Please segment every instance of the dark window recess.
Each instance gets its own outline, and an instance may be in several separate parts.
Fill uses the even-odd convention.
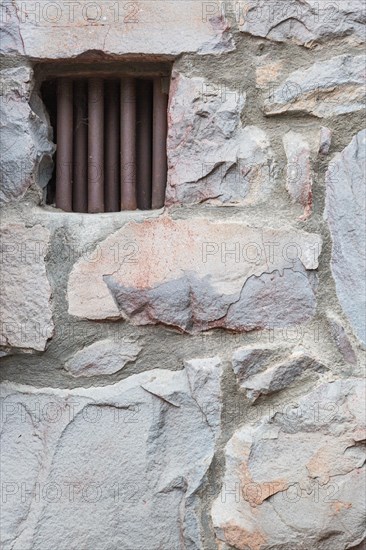
[[[166,79],[160,77],[144,78],[102,78],[98,76],[85,78],[58,77],[42,83],[42,96],[48,109],[57,147],[55,158],[55,170],[47,191],[47,202],[65,211],[97,213],[139,209],[143,210],[161,208],[164,204],[167,173],[166,145],[167,129],[167,104]]]

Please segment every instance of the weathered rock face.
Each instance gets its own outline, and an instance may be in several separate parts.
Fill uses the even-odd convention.
[[[312,208],[312,175],[310,159],[310,146],[303,136],[290,130],[283,138],[283,142],[287,159],[286,188],[293,202],[297,203],[304,207],[304,214],[301,218],[305,219],[310,216]]]
[[[315,63],[307,69],[300,69],[290,74],[282,83],[274,89],[271,97],[265,100],[264,111],[266,115],[276,115],[282,113],[288,113],[309,114],[321,118],[353,112],[365,109],[365,56],[341,55],[325,61],[320,61]]]
[[[200,203],[220,205],[243,204],[254,204],[265,201],[275,184],[276,172],[274,157],[268,137],[262,129],[254,126],[243,127],[240,118],[245,102],[245,94],[238,90],[231,90],[221,85],[216,85],[201,78],[188,78],[181,75],[173,75],[169,112],[170,126],[168,141],[169,178],[166,196],[168,204],[191,204]]]
[[[37,58],[59,59],[77,56],[89,51],[98,51],[103,54],[123,55],[140,54],[164,55],[174,56],[186,52],[196,52],[201,54],[231,51],[234,47],[227,21],[219,13],[215,14],[205,11],[200,3],[184,0],[179,2],[159,0],[152,3],[148,0],[141,0],[137,3],[106,0],[100,3],[83,0],[72,3],[62,0],[56,3],[43,4],[29,0],[15,1],[16,12],[8,9],[3,18],[11,21],[10,35],[4,46],[9,54],[20,49],[19,39],[13,46],[14,38],[19,36],[26,56]]]
[[[4,225],[0,230],[1,248],[1,261],[0,270],[2,289],[0,300],[1,322],[1,331],[0,344],[7,347],[11,347],[38,350],[44,350],[48,339],[52,336],[53,329],[52,312],[50,302],[51,290],[46,271],[45,258],[47,253],[50,235],[48,230],[39,225],[27,228],[21,223]]]
[[[332,132],[329,128],[325,127],[321,127],[319,139],[319,147],[318,151],[320,155],[327,155],[331,146],[332,136]]]
[[[281,272],[277,270],[271,273],[264,273],[258,277],[254,276],[249,279],[242,288],[239,299],[234,302],[228,311],[226,327],[237,331],[244,330],[251,330],[263,328],[284,327],[304,322],[312,318],[316,309],[316,284],[308,275],[300,262],[299,263],[290,268],[286,268]]]
[[[75,547],[122,548],[202,548],[195,510],[197,491],[201,486],[212,459],[218,426],[217,419],[204,416],[206,397],[219,413],[221,405],[219,367],[217,360],[207,359],[200,373],[200,362],[192,362],[183,371],[173,372],[159,369],[133,376],[112,386],[70,390],[35,389],[31,386],[3,385],[3,434],[5,445],[1,456],[4,497],[2,510],[3,550],[31,548],[41,550],[50,547]]]
[[[287,230],[255,229],[239,223],[211,222],[204,219],[174,220],[164,217],[140,223],[129,223],[98,246],[98,260],[92,263],[83,258],[75,266],[70,276],[68,287],[69,311],[71,315],[92,319],[126,318],[135,324],[152,324],[161,323],[178,328],[186,332],[195,332],[215,327],[223,327],[241,331],[273,326],[285,326],[302,322],[311,318],[316,309],[315,286],[310,270],[316,268],[322,240],[318,235],[295,231],[290,236]]]
[[[246,426],[236,431],[226,447],[226,470],[221,491],[213,506],[212,516],[217,538],[239,550],[299,550],[303,548],[318,548],[322,550],[344,549],[353,547],[362,541],[364,534],[363,502],[364,496],[365,453],[363,447],[365,424],[364,381],[360,379],[352,379],[322,385],[304,397],[263,419],[253,428]]]
[[[314,373],[325,373],[328,369],[316,359],[300,351],[296,351],[291,355],[279,361],[274,358],[274,353],[281,350],[268,348],[248,348],[240,348],[233,353],[232,366],[241,389],[245,392],[248,398],[253,402],[260,396],[275,393],[292,385],[294,381],[301,377]]]
[[[66,369],[74,376],[90,376],[112,374],[120,370],[130,362],[135,361],[142,348],[137,344],[133,342],[117,342],[107,339],[90,345],[75,354],[65,365]]]
[[[23,67],[1,70],[2,86],[2,92],[0,100],[0,113],[2,129],[0,145],[2,153],[1,164],[1,174],[2,184],[0,194],[0,204],[22,197],[32,182],[36,181],[40,187],[44,187],[48,182],[52,174],[52,156],[56,148],[51,140],[52,136],[46,113],[40,99],[35,96],[31,97],[31,91],[30,87],[32,75],[31,69]]]
[[[188,360],[184,362],[185,368],[190,389],[192,396],[201,410],[207,422],[214,432],[217,438],[220,433],[221,409],[221,385],[222,368],[221,361],[217,356],[212,358],[204,358]]]
[[[24,54],[24,48],[21,35],[20,36],[19,22],[16,5],[12,2],[4,2],[0,7],[0,55],[15,54]]]
[[[364,385],[361,381],[365,346],[365,142],[365,58],[363,54],[365,13],[363,0],[131,0],[75,1],[3,0],[0,7],[1,115],[0,201],[3,228],[0,237],[1,303],[0,354],[3,402],[1,408],[1,550],[247,550],[364,550]],[[57,75],[78,74],[81,67],[115,75],[163,72],[165,92],[169,87],[166,196],[164,208],[91,214],[62,211],[47,203],[54,196],[57,129]],[[149,132],[142,94],[138,93],[136,124],[138,150]],[[109,146],[120,141],[109,132],[108,108],[98,126],[104,136],[105,169],[110,166]],[[72,135],[74,165],[83,159],[80,131]],[[75,88],[73,96],[73,127],[80,109]],[[86,170],[84,174],[89,198],[92,184]],[[92,158],[88,131],[83,142]],[[104,94],[107,107],[110,98],[107,85]],[[150,153],[156,150],[156,131]]]
[[[361,342],[366,343],[365,311],[366,305],[366,284],[364,275],[366,266],[365,236],[366,217],[365,219],[366,189],[365,175],[366,165],[366,131],[361,131],[353,138],[351,142],[341,153],[336,155],[329,167],[326,177],[327,192],[326,199],[326,214],[333,242],[331,266],[336,285],[338,298],[345,313],[349,319],[355,333]]]
[[[357,365],[357,358],[350,341],[348,337],[344,328],[338,319],[333,315],[328,315],[328,321],[331,334],[336,345],[345,362],[352,365]]]
[[[291,42],[308,47],[312,47],[329,39],[342,38],[353,44],[365,42],[365,13],[363,0],[354,0],[350,3],[345,0],[340,0],[334,3],[320,3],[315,0],[296,0],[289,2],[278,0],[274,2],[254,2],[254,0],[246,1],[240,4],[239,22],[241,31],[253,35],[280,42]]]
[[[273,349],[264,347],[258,348],[248,347],[244,347],[236,350],[233,355],[232,360],[232,367],[237,378],[237,381],[241,387],[246,380],[264,369],[269,362],[273,354]]]

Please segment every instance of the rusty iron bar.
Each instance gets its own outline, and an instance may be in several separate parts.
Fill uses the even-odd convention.
[[[161,78],[154,78],[153,106],[153,137],[152,141],[153,145],[152,174],[152,208],[157,209],[164,206],[167,174],[167,154],[166,150],[167,128],[167,116],[168,94],[164,93],[163,86],[163,82]]]
[[[88,118],[89,122],[88,133],[88,213],[97,213],[104,212],[104,82],[102,78],[90,78],[88,82]]]
[[[88,179],[87,175],[88,157],[88,137],[87,114],[87,88],[85,80],[76,80],[74,87],[75,104],[74,119],[74,167],[73,190],[73,211],[84,213],[88,211]]]
[[[105,189],[105,208],[106,212],[116,212],[120,210],[120,143],[119,120],[120,103],[119,82],[110,80],[106,82],[105,97]]]
[[[131,78],[125,78],[121,80],[121,108],[120,110],[121,124],[121,210],[135,210],[137,206],[136,199],[136,86],[135,79]]]
[[[72,190],[73,138],[73,83],[71,79],[62,78],[57,81],[57,148],[56,171],[56,207],[68,212],[72,212]]]
[[[74,83],[75,105],[73,110],[73,81],[69,78],[58,79],[57,92],[57,133],[56,206],[66,211],[91,212],[114,212],[120,209],[127,210],[158,208],[164,207],[167,171],[166,139],[167,135],[167,109],[168,95],[164,91],[162,78],[136,80],[131,77],[125,77],[119,81],[111,80],[106,81],[99,77],[92,77],[87,80],[79,79]]]
[[[152,82],[148,80],[139,80],[137,88],[137,122],[136,126],[137,130],[137,205],[139,209],[144,210],[151,209],[152,187],[152,95],[153,91]]]

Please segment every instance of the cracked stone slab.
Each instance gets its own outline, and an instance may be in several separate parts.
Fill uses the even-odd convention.
[[[362,130],[355,136],[347,147],[340,153],[336,154],[329,166],[326,176],[326,209],[325,216],[328,222],[332,240],[332,252],[331,267],[336,286],[337,295],[343,310],[347,316],[356,335],[362,343],[366,344],[365,312],[366,308],[366,285],[365,281],[366,257],[365,246],[366,234],[366,182],[365,178],[366,166],[366,130]]]
[[[321,550],[345,550],[359,544],[365,537],[364,516],[365,454],[363,443],[365,438],[365,381],[361,379],[348,379],[320,385],[310,393],[262,418],[255,426],[244,426],[236,431],[226,446],[225,453],[226,469],[220,494],[213,503],[212,517],[217,539],[239,550],[300,550],[304,548],[315,548]]]
[[[4,445],[1,457],[2,487],[6,494],[2,507],[3,550],[14,550],[74,547],[107,550],[111,548],[168,548],[174,550],[185,548],[202,548],[196,510],[198,503],[197,492],[203,484],[214,453],[216,434],[219,426],[214,418],[208,423],[203,413],[209,393],[210,404],[219,411],[221,400],[217,360],[204,359],[204,377],[191,370],[188,377],[187,368],[176,372],[158,369],[132,376],[111,386],[66,390],[15,385],[9,382],[2,385],[2,432]]]
[[[18,31],[23,42],[25,55],[33,58],[54,59],[62,59],[79,56],[84,53],[95,53],[111,55],[142,54],[176,56],[183,53],[218,54],[235,48],[227,20],[220,13],[204,16],[202,3],[183,0],[177,2],[169,0],[141,0],[134,2],[107,0],[99,3],[82,0],[71,2],[64,0],[48,4],[26,0],[15,0],[18,19]]]
[[[293,0],[289,2],[278,0],[268,2],[249,0],[240,3],[239,22],[239,27],[242,32],[255,36],[261,37],[278,42],[292,42],[310,48],[320,44],[324,44],[335,39],[342,39],[348,43],[354,45],[365,42],[365,9],[363,0],[340,0],[330,3],[320,3],[316,0]]]
[[[243,126],[240,119],[246,98],[242,90],[235,90],[208,81],[203,78],[190,78],[178,73],[173,73],[170,93],[169,114],[169,127],[167,147],[169,169],[166,196],[166,204],[193,204],[202,203],[218,205],[247,205],[260,203],[268,198],[276,182],[277,170],[273,152],[267,134],[261,129],[255,126]]]
[[[324,373],[328,371],[327,367],[315,358],[308,355],[299,350],[289,356],[285,357],[285,350],[281,350],[268,348],[256,348],[249,347],[245,348],[240,348],[234,352],[232,360],[232,367],[236,375],[239,386],[244,391],[251,402],[256,401],[260,396],[275,393],[290,386],[299,378],[313,373],[320,374]],[[283,356],[282,360],[275,359],[275,353]]]
[[[83,257],[75,264],[69,278],[68,287],[69,314],[88,319],[125,319],[137,325],[161,323],[191,333],[221,327],[240,331],[273,326],[287,326],[305,321],[313,316],[316,308],[316,270],[321,247],[321,239],[319,235],[296,230],[261,229],[234,222],[211,222],[203,218],[192,218],[188,220],[172,220],[167,215],[140,223],[131,222],[99,244],[96,249],[97,260],[92,262]]]
[[[271,95],[264,103],[264,114],[269,115],[276,115],[284,113],[310,114],[318,118],[322,118],[354,112],[365,109],[365,55],[351,55],[345,54],[322,61],[316,62],[308,68],[302,68],[293,72],[279,85],[275,87]]]
[[[110,339],[106,339],[92,344],[79,351],[71,358],[66,362],[65,366],[66,370],[76,377],[83,376],[92,376],[112,374],[124,368],[128,363],[136,360],[142,348],[137,343],[131,342],[116,342]]]
[[[211,358],[198,358],[190,360],[184,362],[188,380],[192,395],[201,409],[209,425],[215,430],[216,436],[220,435],[221,407],[221,399],[220,401],[221,390],[220,386],[222,373],[222,367],[221,360],[217,357]]]
[[[2,290],[0,298],[1,324],[0,344],[3,346],[44,351],[47,341],[52,335],[54,326],[50,301],[51,297],[51,289],[47,275],[45,260],[48,249],[50,235],[49,230],[37,224],[28,229],[24,224],[18,223],[5,224],[0,228],[1,246],[1,259],[0,268],[2,284]]]
[[[47,184],[52,174],[53,167],[52,156],[55,151],[55,146],[52,142],[52,131],[49,125],[48,115],[41,100],[31,91],[32,71],[28,66],[1,70],[2,86],[2,93],[0,99],[0,112],[2,129],[0,145],[2,153],[0,163],[0,168],[2,183],[0,194],[0,204],[4,204],[22,197],[31,184],[35,182],[42,188]]]

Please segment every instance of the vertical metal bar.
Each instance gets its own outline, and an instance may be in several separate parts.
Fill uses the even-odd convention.
[[[132,78],[126,78],[121,80],[121,210],[135,210],[137,206],[136,201],[136,93],[135,80]]]
[[[167,114],[168,94],[164,93],[162,86],[162,78],[154,78],[153,108],[153,150],[152,173],[152,208],[156,209],[164,206],[167,174],[167,156],[166,149],[167,127]]]
[[[88,158],[88,137],[87,114],[87,90],[86,81],[80,80],[75,82],[74,96],[75,94],[74,133],[74,156],[73,201],[73,210],[77,212],[82,212],[84,213],[88,211],[88,178],[87,174]]]
[[[120,186],[119,171],[120,167],[119,148],[120,139],[119,130],[119,96],[119,83],[113,80],[106,81],[105,94],[105,143],[104,147],[105,155],[105,188],[104,199],[106,212],[118,212],[120,208]]]
[[[71,79],[63,78],[58,80],[57,87],[57,150],[56,173],[56,207],[68,212],[72,212],[72,163],[73,141],[73,84]]]
[[[102,78],[89,78],[88,115],[89,122],[88,135],[88,212],[93,213],[104,212],[104,115],[104,87]]]
[[[136,126],[137,132],[137,205],[139,209],[144,210],[151,209],[152,185],[152,95],[153,91],[152,82],[147,80],[139,80],[137,88],[137,122]]]
[[[120,180],[119,176],[120,168],[120,159],[119,110],[120,97],[119,94],[119,83],[115,81],[106,81],[106,88],[105,123],[105,208],[106,212],[115,212],[120,210]]]

